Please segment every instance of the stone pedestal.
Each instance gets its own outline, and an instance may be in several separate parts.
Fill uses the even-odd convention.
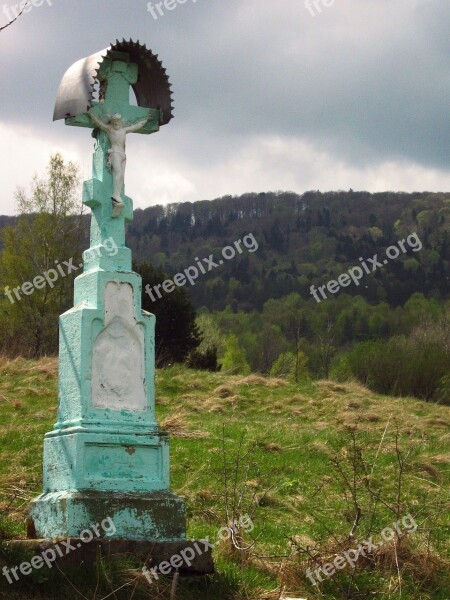
[[[33,502],[27,526],[29,539],[39,539],[78,538],[82,532],[90,532],[97,526],[101,536],[106,534],[98,525],[109,518],[114,525],[114,534],[108,529],[108,540],[131,540],[169,542],[184,540],[186,524],[184,501],[168,491],[145,493],[113,493],[94,491],[64,491],[44,493]]]
[[[116,529],[113,537],[123,540],[149,540],[172,541],[185,539],[185,506],[182,500],[169,492],[169,443],[167,434],[159,429],[154,413],[154,316],[141,310],[141,282],[139,276],[126,268],[127,256],[117,248],[122,270],[109,270],[113,258],[104,245],[98,254],[89,251],[90,262],[88,270],[75,280],[75,307],[60,317],[59,386],[58,422],[44,439],[44,493],[32,502],[29,517],[29,535],[34,538],[76,537],[82,531],[107,518],[112,520]]]
[[[114,524],[113,531],[98,531],[96,544],[115,542],[117,548],[126,543],[163,544],[186,543],[186,514],[184,501],[170,492],[168,435],[159,428],[155,418],[155,356],[154,339],[155,317],[141,309],[141,277],[132,271],[131,251],[125,246],[125,224],[133,219],[132,200],[122,191],[119,204],[112,196],[126,159],[124,135],[132,131],[145,134],[155,133],[171,116],[171,95],[166,74],[157,58],[143,46],[131,41],[116,44],[114,48],[79,61],[68,70],[61,84],[55,110],[56,118],[66,117],[66,125],[94,128],[95,145],[92,178],[83,185],[83,203],[92,209],[90,248],[84,254],[84,272],[75,280],[74,307],[60,317],[59,378],[58,420],[52,431],[46,434],[44,442],[44,492],[31,503],[28,521],[28,536],[34,539],[65,539],[82,537],[82,533],[107,520]],[[134,86],[139,106],[129,105],[130,85]],[[95,80],[100,82],[99,101],[92,98]],[[117,154],[122,158],[118,167]]]

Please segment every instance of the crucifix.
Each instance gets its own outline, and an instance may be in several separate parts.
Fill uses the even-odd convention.
[[[131,251],[125,246],[125,223],[133,217],[132,200],[125,193],[126,137],[128,133],[151,134],[172,119],[171,93],[167,75],[156,55],[138,42],[124,40],[77,62],[68,69],[61,82],[55,106],[54,120],[65,119],[66,125],[91,128],[95,139],[92,179],[84,182],[83,202],[92,209],[90,248],[84,254],[84,271],[74,281],[74,306],[60,317],[58,421],[44,440],[44,491],[31,504],[28,521],[28,536],[35,539],[75,538],[92,524],[107,517],[115,524],[111,542],[131,541],[148,557],[171,556],[190,543],[186,541],[186,509],[184,500],[170,491],[168,434],[158,426],[155,413],[155,316],[141,309],[142,280],[132,269]],[[212,572],[211,552],[191,569],[198,572]],[[137,106],[130,103],[130,88],[135,92]],[[93,99],[96,85],[99,98]],[[115,252],[110,254],[113,241]]]
[[[93,160],[93,179],[84,185],[84,203],[92,209],[94,218],[91,230],[91,245],[98,245],[104,239],[112,236],[118,245],[124,245],[124,224],[132,219],[132,201],[125,194],[126,138],[128,133],[150,134],[158,131],[165,118],[160,105],[150,108],[132,105],[130,101],[131,90],[138,82],[140,74],[138,64],[133,61],[129,53],[122,51],[112,50],[102,61],[95,76],[98,87],[98,99],[91,101],[91,107],[81,113],[65,119],[66,125],[92,128],[96,143]]]

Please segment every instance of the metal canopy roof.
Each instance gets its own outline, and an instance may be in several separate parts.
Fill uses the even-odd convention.
[[[167,124],[173,117],[172,94],[168,76],[157,56],[143,45],[130,39],[129,41],[116,42],[105,49],[74,63],[66,72],[63,77],[58,90],[54,111],[53,121],[75,116],[87,112],[92,106],[94,88],[101,63],[112,52],[116,51],[128,53],[132,62],[138,65],[138,82],[132,86],[139,106],[150,108],[160,108],[162,112],[161,125]]]

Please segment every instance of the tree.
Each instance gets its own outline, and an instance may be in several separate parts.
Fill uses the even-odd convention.
[[[27,7],[28,6],[30,5],[30,0],[26,0],[21,8],[16,13],[15,12],[13,17],[9,16],[9,21],[4,25],[0,27],[0,32],[12,25],[23,13]],[[16,11],[19,7],[19,5],[16,5]],[[6,13],[9,14],[11,13]]]
[[[60,153],[51,156],[47,170],[48,174],[46,180],[34,175],[30,197],[23,188],[18,188],[15,196],[19,215],[14,226],[5,228],[2,233],[3,249],[0,255],[0,280],[5,296],[0,317],[2,328],[10,337],[19,339],[18,351],[35,357],[56,352],[58,337],[58,316],[72,304],[73,272],[79,271],[81,260],[81,243],[83,236],[83,222],[82,207],[79,197],[78,166],[71,162],[65,163]]]
[[[408,336],[393,336],[386,341],[378,340],[356,344],[346,358],[347,364],[355,377],[374,391],[385,394],[406,396],[410,395],[429,400],[433,399],[443,401],[442,392],[445,393],[446,381],[450,375],[450,318],[446,315],[436,322],[423,320]]]
[[[196,323],[201,338],[201,342],[198,347],[190,353],[186,364],[189,368],[213,371],[219,370],[218,363],[218,351],[222,349],[225,340],[221,333],[219,328],[214,319],[210,314],[204,313],[197,316]]]
[[[293,380],[295,374],[296,360],[295,355],[291,352],[287,352],[279,355],[273,364],[270,370],[270,377],[279,377],[288,379]]]
[[[259,370],[265,373],[269,373],[271,367],[276,359],[282,352],[287,350],[288,344],[279,327],[264,323],[262,329],[257,336],[257,346],[260,359]]]
[[[193,350],[189,355],[187,362],[187,366],[192,369],[205,370],[214,372],[218,371],[217,348],[213,347],[207,349],[203,351],[198,350]]]
[[[288,379],[290,381],[297,383],[301,380],[308,379],[309,375],[307,365],[308,360],[306,356],[301,350],[296,353],[288,352],[280,354],[279,356],[273,364],[270,373],[270,377],[279,377]]]
[[[174,362],[184,362],[188,355],[199,346],[201,340],[195,320],[196,314],[188,292],[183,287],[177,287],[170,293],[161,292],[164,294],[160,299],[154,291],[153,295],[154,301],[146,291],[146,288],[151,290],[169,278],[162,270],[154,268],[151,264],[145,263],[133,268],[142,276],[142,308],[156,316],[155,346],[156,350],[156,364],[160,367],[166,366]]]
[[[238,337],[233,334],[227,337],[225,354],[223,358],[221,367],[223,371],[229,374],[236,375],[236,374],[247,375],[250,373],[250,367],[247,361],[244,350],[240,347]]]
[[[213,349],[222,351],[225,340],[216,321],[212,315],[208,313],[203,313],[197,316],[196,321],[202,340],[198,348],[198,352],[204,353]]]

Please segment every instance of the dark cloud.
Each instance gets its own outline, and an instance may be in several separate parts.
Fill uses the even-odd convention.
[[[300,140],[354,167],[364,169],[390,161],[406,162],[442,172],[448,185],[450,170],[448,102],[450,87],[448,24],[450,20],[450,3],[435,0],[339,0],[312,18],[302,0],[189,0],[154,20],[144,0],[71,0],[53,0],[52,6],[35,7],[0,35],[2,107],[1,122],[11,126],[16,123],[51,133],[63,140],[84,140],[85,132],[68,131],[61,123],[51,124],[54,98],[63,72],[75,61],[108,45],[110,41],[123,37],[139,39],[158,53],[168,70],[175,89],[175,121],[152,143],[162,156],[194,169],[217,167],[256,139],[283,138],[286,148]]]

